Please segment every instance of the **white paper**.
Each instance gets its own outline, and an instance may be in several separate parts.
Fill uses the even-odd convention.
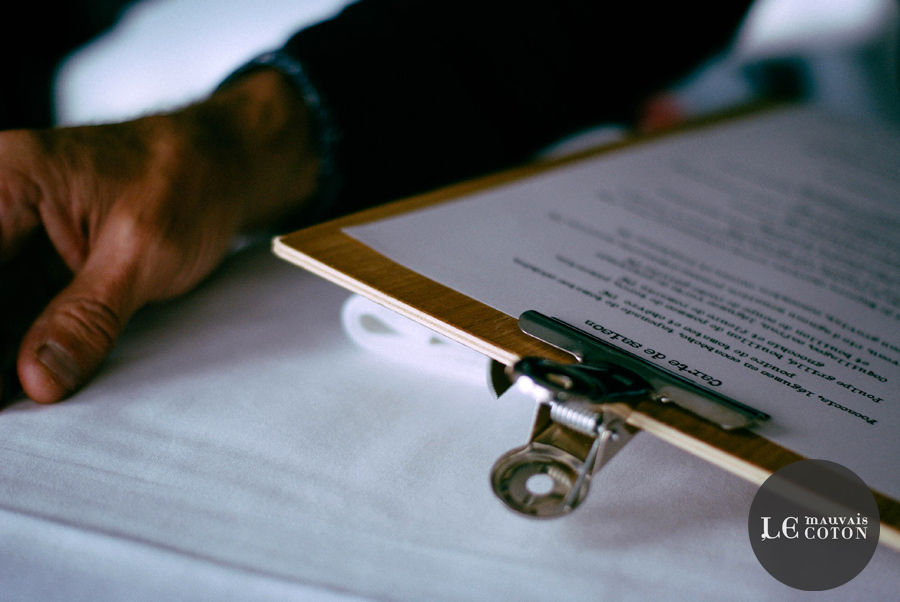
[[[349,234],[399,263],[515,317],[529,308],[561,319],[710,388],[773,415],[759,433],[805,456],[842,462],[875,489],[899,497],[900,409],[896,393],[900,374],[900,134],[841,122],[808,109],[793,109],[636,146],[442,206],[347,230]]]

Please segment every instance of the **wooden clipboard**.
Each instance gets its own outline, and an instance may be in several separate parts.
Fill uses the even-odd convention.
[[[442,203],[594,156],[669,134],[663,133],[636,138],[558,159],[523,166],[353,214],[276,238],[272,249],[277,256],[410,318],[507,366],[523,357],[537,356],[564,362],[572,360],[568,355],[523,333],[514,318],[397,264],[346,234],[343,229],[380,220]],[[748,430],[727,431],[677,407],[653,401],[644,401],[637,404],[610,408],[629,424],[754,483],[760,485],[775,471],[804,457]],[[880,542],[900,551],[900,502],[873,489],[881,520]],[[676,131],[709,127],[747,113],[743,111],[697,121]]]

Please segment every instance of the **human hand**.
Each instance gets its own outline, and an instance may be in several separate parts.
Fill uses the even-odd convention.
[[[3,323],[0,357],[13,358],[11,350],[22,336],[16,355],[16,370],[24,391],[37,402],[54,402],[81,388],[103,363],[130,317],[145,304],[177,296],[195,286],[223,259],[236,233],[273,224],[298,208],[314,191],[317,163],[309,137],[305,106],[282,76],[273,71],[263,70],[249,75],[206,101],[169,114],[150,116],[126,123],[35,131],[0,132],[0,252]],[[10,374],[5,369],[0,388],[10,388]],[[36,303],[22,300],[34,295],[42,298]],[[16,287],[15,277],[29,282]]]

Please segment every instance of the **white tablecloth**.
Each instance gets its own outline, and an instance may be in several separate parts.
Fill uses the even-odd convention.
[[[494,400],[485,386],[416,369],[352,345],[340,328],[341,290],[271,256],[265,248],[239,254],[196,293],[140,313],[96,382],[74,398],[53,407],[22,401],[0,413],[0,601],[211,600],[435,600],[802,599],[808,597],[774,580],[760,567],[750,547],[746,524],[756,487],[641,433],[596,477],[589,500],[571,516],[541,522],[513,515],[492,495],[487,477],[496,457],[526,440],[534,404],[521,396]],[[816,599],[890,599],[900,590],[900,555],[881,547],[866,570],[852,582]]]

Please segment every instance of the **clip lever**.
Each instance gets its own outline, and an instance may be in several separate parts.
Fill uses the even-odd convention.
[[[729,430],[750,427],[771,417],[767,414],[696,384],[674,372],[651,363],[645,359],[611,345],[558,319],[545,316],[535,311],[527,311],[520,316],[519,325],[523,332],[574,356],[582,366],[599,365],[612,365],[626,369],[649,382],[651,398],[661,402],[671,403],[714,423],[724,430]]]

